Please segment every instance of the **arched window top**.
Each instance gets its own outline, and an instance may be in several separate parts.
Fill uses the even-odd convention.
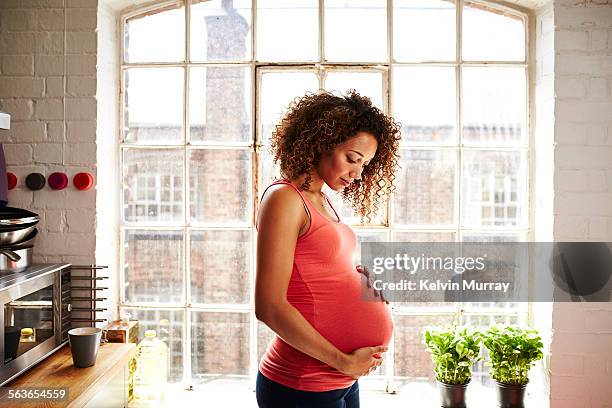
[[[462,59],[466,61],[485,61],[498,60],[521,61],[526,60],[526,20],[525,16],[517,12],[484,3],[465,1],[463,5],[462,16],[463,37],[462,42]]]
[[[356,2],[347,2],[343,0],[257,0],[256,11],[251,0],[192,0],[187,8],[184,1],[166,2],[124,13],[123,40],[125,63],[197,63],[216,62],[239,63],[243,62],[277,63],[281,62],[350,64],[361,63],[484,62],[494,61],[511,62],[526,62],[527,13],[501,5],[473,0],[456,2],[451,0],[367,0]]]

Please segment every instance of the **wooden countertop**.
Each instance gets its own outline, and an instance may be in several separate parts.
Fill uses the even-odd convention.
[[[127,366],[129,360],[133,355],[136,349],[136,345],[131,343],[126,344],[118,343],[104,343],[100,346],[95,365],[85,368],[74,368],[69,346],[66,345],[50,356],[17,378],[4,386],[9,387],[33,387],[68,388],[68,401],[45,402],[41,400],[24,403],[15,402],[11,403],[13,407],[23,408],[54,407],[82,407],[97,394],[101,391],[105,384],[112,379],[117,372]],[[4,403],[0,403],[0,408],[7,405]]]

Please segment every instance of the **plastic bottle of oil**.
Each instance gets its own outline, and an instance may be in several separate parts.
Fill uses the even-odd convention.
[[[136,354],[136,370],[134,374],[134,399],[137,401],[162,401],[167,380],[167,360],[168,350],[166,344],[157,338],[155,330],[146,330],[144,339],[139,343]]]
[[[35,342],[35,338],[34,331],[32,328],[22,328],[21,331],[20,342]]]

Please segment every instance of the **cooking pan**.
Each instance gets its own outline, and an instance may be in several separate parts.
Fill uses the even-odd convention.
[[[0,250],[14,250],[21,249],[28,246],[31,246],[36,236],[38,231],[36,227],[33,227],[33,230],[24,238],[20,241],[13,243],[15,244],[4,245],[0,245]]]
[[[39,217],[38,214],[22,209],[11,207],[0,208],[0,226],[16,226],[39,221]]]
[[[5,247],[24,242],[36,229],[37,222],[25,224],[17,228],[15,226],[11,227],[4,227],[7,229],[0,228],[0,248]],[[36,235],[34,234],[32,238]]]

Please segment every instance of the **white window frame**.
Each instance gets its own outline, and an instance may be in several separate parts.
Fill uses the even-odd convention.
[[[155,310],[182,311],[185,317],[183,324],[183,370],[184,380],[189,383],[191,376],[191,318],[190,311],[246,313],[250,314],[250,361],[249,380],[253,385],[257,368],[257,320],[254,314],[253,298],[247,305],[222,304],[190,304],[190,281],[189,276],[190,260],[188,254],[190,231],[210,229],[201,225],[190,224],[190,190],[187,186],[190,177],[188,156],[190,149],[222,148],[250,149],[254,158],[253,168],[252,211],[254,221],[257,210],[257,199],[260,193],[259,176],[260,154],[262,147],[259,131],[258,93],[261,73],[282,70],[292,70],[359,69],[383,71],[383,96],[384,110],[388,113],[393,111],[391,92],[393,80],[393,66],[443,66],[455,68],[456,82],[456,119],[457,145],[439,146],[412,144],[402,144],[401,148],[431,150],[457,148],[456,188],[455,195],[456,205],[454,226],[436,226],[425,229],[421,226],[404,226],[400,229],[394,229],[390,222],[393,218],[393,198],[387,201],[387,210],[382,225],[375,226],[355,225],[356,229],[371,232],[385,232],[390,241],[393,231],[430,232],[454,232],[457,240],[461,240],[464,233],[475,233],[516,232],[531,241],[533,234],[531,175],[532,171],[531,148],[533,140],[531,119],[532,57],[530,42],[533,17],[526,11],[488,1],[474,0],[469,1],[522,17],[525,23],[525,60],[517,62],[499,61],[461,61],[462,15],[463,0],[456,0],[456,61],[407,63],[393,61],[393,0],[387,0],[387,62],[373,62],[329,63],[323,59],[325,20],[324,0],[319,0],[319,61],[299,63],[265,63],[256,61],[257,0],[252,0],[251,27],[251,61],[239,62],[224,61],[212,62],[190,62],[190,0],[165,1],[129,10],[121,14],[120,25],[120,82],[119,125],[120,195],[120,207],[124,204],[122,176],[124,150],[130,148],[184,148],[184,168],[183,185],[185,224],[151,225],[123,221],[123,208],[120,208],[120,308]],[[524,151],[527,155],[525,174],[527,223],[525,228],[493,227],[478,229],[461,228],[461,158],[463,150],[507,150],[502,147],[465,147],[461,141],[461,70],[462,66],[499,66],[524,67],[526,75],[526,125],[527,141],[525,146],[508,149],[514,151]],[[200,142],[196,145],[189,145],[187,138],[189,118],[189,71],[191,67],[203,67],[208,66],[251,66],[252,98],[251,134],[254,140],[234,143]],[[124,143],[123,138],[124,121],[125,69],[139,67],[180,67],[184,69],[183,124],[183,142],[163,145],[148,145],[141,143]],[[124,299],[125,279],[123,269],[125,258],[124,232],[130,229],[159,230],[168,229],[183,229],[184,284],[185,304],[179,305],[129,304]],[[125,63],[124,36],[126,21],[130,18],[174,4],[185,5],[185,58],[183,62],[171,63]],[[394,308],[393,315],[428,315],[453,314],[463,307],[458,303],[454,311],[431,310],[425,311],[409,308]],[[387,370],[385,374],[386,391],[394,392],[393,359],[393,338],[389,346]],[[232,229],[250,230],[252,235],[250,283],[254,286],[254,256],[256,245],[256,233],[254,225]],[[516,315],[531,323],[531,306],[526,312],[502,313],[509,316]],[[488,309],[476,313],[464,311],[465,315],[499,314],[503,310]],[[213,228],[225,229],[222,225]],[[323,80],[320,74],[319,79],[321,85]]]

